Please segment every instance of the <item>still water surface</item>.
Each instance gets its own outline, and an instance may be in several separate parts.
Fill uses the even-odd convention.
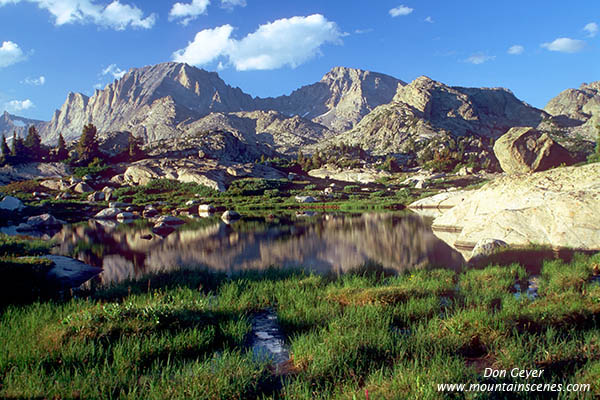
[[[150,224],[144,221],[128,224],[105,223],[93,220],[65,227],[52,238],[58,243],[54,253],[73,257],[104,270],[98,279],[103,283],[117,282],[130,278],[138,278],[147,274],[186,268],[203,268],[228,273],[246,270],[262,270],[272,266],[283,268],[302,267],[315,272],[341,274],[373,261],[394,273],[431,265],[458,268],[463,262],[463,256],[432,234],[429,221],[411,213],[366,213],[356,215],[317,214],[311,217],[291,216],[248,218],[229,225],[216,218],[196,220],[183,226],[165,238],[152,234]]]

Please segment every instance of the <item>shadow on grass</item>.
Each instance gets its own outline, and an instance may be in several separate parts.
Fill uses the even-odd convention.
[[[499,265],[504,266],[514,264],[519,264],[524,267],[529,275],[539,275],[544,262],[552,260],[561,260],[566,263],[570,263],[577,253],[588,255],[596,254],[598,250],[585,250],[569,248],[554,248],[546,246],[533,246],[531,247],[512,247],[500,250],[488,256],[479,258],[468,264],[471,268],[482,269],[490,265]]]

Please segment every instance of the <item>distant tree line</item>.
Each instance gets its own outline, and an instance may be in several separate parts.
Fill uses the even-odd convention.
[[[97,135],[97,128],[91,123],[83,126],[82,135],[71,153],[61,132],[55,147],[50,147],[42,144],[41,138],[35,126],[30,126],[26,137],[22,138],[13,132],[11,146],[8,145],[6,137],[2,136],[0,142],[0,165],[13,165],[31,162],[65,162],[75,166],[86,166],[93,162],[97,164],[106,162],[125,161],[133,161],[144,157],[141,140],[130,133],[126,151],[114,157],[110,157],[100,151]]]

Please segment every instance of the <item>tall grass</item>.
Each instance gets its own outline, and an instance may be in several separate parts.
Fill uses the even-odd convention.
[[[0,397],[33,398],[165,398],[365,399],[424,398],[489,398],[492,394],[438,393],[437,383],[523,383],[519,378],[483,378],[483,369],[544,369],[549,372],[529,383],[591,383],[590,393],[563,393],[560,398],[593,398],[600,395],[600,285],[592,279],[600,256],[577,256],[568,264],[561,261],[545,263],[541,269],[539,298],[516,297],[514,284],[528,278],[524,269],[519,265],[495,266],[458,272],[441,269],[424,269],[392,277],[367,268],[339,277],[272,269],[263,273],[247,272],[228,277],[203,271],[182,271],[119,284],[96,292],[90,298],[8,307],[0,318]],[[282,376],[264,360],[256,359],[248,346],[254,312],[273,308],[286,337],[291,357]],[[539,398],[540,393],[509,394],[521,398]],[[496,392],[498,399],[509,395]]]

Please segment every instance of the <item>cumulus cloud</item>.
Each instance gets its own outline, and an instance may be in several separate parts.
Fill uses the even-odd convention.
[[[472,55],[465,60],[466,62],[471,63],[477,65],[485,63],[485,62],[494,60],[497,57],[493,56],[487,55],[483,53],[478,53],[473,55]]]
[[[41,86],[45,84],[46,80],[45,76],[41,76],[37,78],[26,78],[22,83],[34,86]]]
[[[187,47],[176,51],[173,55],[173,60],[179,62],[184,62],[193,65],[202,65],[210,62],[222,55],[226,55],[231,49],[233,40],[229,38],[234,28],[230,25],[225,25],[212,29],[203,30],[197,33],[193,41],[189,42]]]
[[[598,24],[594,22],[592,22],[585,25],[586,26],[582,29],[588,33],[588,37],[592,38],[596,36],[598,34],[599,28]]]
[[[425,18],[424,21],[430,23],[434,23],[434,21],[431,16],[429,16]]]
[[[25,2],[37,4],[39,8],[44,9],[51,13],[55,19],[55,24],[58,26],[71,23],[87,23],[91,22],[98,25],[119,30],[124,30],[129,26],[137,28],[149,29],[156,23],[156,14],[152,14],[146,17],[140,9],[135,6],[120,3],[120,0],[115,0],[107,5],[97,4],[96,0],[0,0],[0,6]]]
[[[4,41],[0,49],[0,68],[6,67],[17,63],[26,59],[26,57],[20,47],[15,43],[11,41]]]
[[[508,49],[507,53],[513,55],[519,55],[523,53],[525,49],[524,48],[522,45],[513,45]]]
[[[221,0],[221,7],[227,9],[232,9],[235,7],[244,7],[247,5],[246,0]]]
[[[118,68],[116,64],[112,64],[102,70],[102,75],[112,75],[115,79],[119,79],[123,77],[126,73],[126,71],[119,68]]]
[[[34,103],[29,99],[27,99],[22,101],[18,100],[13,100],[5,103],[4,106],[5,110],[9,112],[18,112],[26,110],[35,107]]]
[[[413,8],[408,7],[404,5],[400,5],[400,6],[393,8],[389,10],[389,14],[393,17],[404,16],[411,14],[414,10]]]
[[[178,2],[173,5],[170,11],[169,16],[169,20],[171,21],[179,19],[181,24],[186,25],[191,21],[195,19],[199,16],[205,13],[210,3],[210,0],[192,0],[192,3],[182,3]]]
[[[262,25],[254,32],[239,40],[230,37],[234,29],[231,25],[225,25],[212,29],[208,29],[198,32],[193,41],[189,42],[187,47],[173,52],[173,59],[178,62],[184,62],[194,65],[202,65],[213,61],[222,56],[226,57],[230,63],[239,71],[250,70],[267,70],[276,69],[288,65],[294,68],[319,54],[321,46],[326,43],[340,44],[343,35],[335,22],[328,21],[325,17],[319,14],[302,17],[295,17],[282,19]]]
[[[568,53],[575,53],[581,51],[585,45],[585,41],[568,38],[556,38],[553,42],[545,43],[541,44],[541,47],[545,48],[551,51],[554,51]]]

